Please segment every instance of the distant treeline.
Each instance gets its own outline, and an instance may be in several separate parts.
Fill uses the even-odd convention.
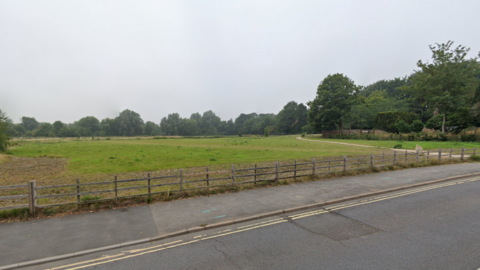
[[[260,114],[254,113],[246,114],[242,113],[234,120],[223,121],[210,110],[203,113],[194,113],[188,118],[183,118],[176,112],[162,118],[158,124],[150,121],[145,122],[138,113],[127,109],[123,111],[115,118],[106,118],[101,121],[93,116],[84,117],[73,123],[67,124],[57,120],[53,123],[40,123],[33,117],[22,117],[21,122],[16,124],[11,121],[8,127],[7,134],[13,137],[25,136],[30,137],[74,137],[97,136],[148,136],[165,135],[170,136],[174,135],[189,136],[224,135],[253,134],[297,134],[301,132],[303,127],[307,125],[307,109],[305,105],[291,101],[277,114]]]

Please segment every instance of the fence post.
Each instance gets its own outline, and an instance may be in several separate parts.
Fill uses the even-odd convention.
[[[347,157],[348,156],[344,155],[344,165],[343,163],[344,167],[343,165],[343,171],[346,172],[347,161]]]
[[[360,155],[358,155],[357,160],[357,169],[361,168],[360,167]]]
[[[234,165],[232,165],[232,185],[235,186],[235,172]]]
[[[329,156],[328,158],[328,173],[330,173],[331,169],[331,160]]]
[[[382,151],[382,162],[381,163],[383,168],[384,164],[384,154]]]
[[[206,175],[207,189],[207,196],[209,196],[209,175],[208,171],[209,173],[209,169],[210,168],[206,167]]]
[[[405,150],[405,164],[407,164],[407,158],[408,152],[409,151]]]
[[[374,157],[374,154],[372,153],[370,158],[371,160],[370,161],[372,169],[374,165],[374,159],[373,161]]]
[[[119,201],[118,200],[118,186],[117,179],[117,175],[115,175],[114,180],[115,189],[114,187],[115,195],[115,202]]]
[[[179,169],[179,173],[180,183],[179,181],[180,187],[180,196],[183,196],[183,180],[182,169]]]
[[[147,174],[148,182],[148,196],[150,197],[151,190],[150,186],[151,184],[150,177],[150,173]]]
[[[427,149],[427,163],[429,161],[430,151],[431,150]]]
[[[294,160],[294,181],[296,181],[296,175],[297,169],[296,160]]]
[[[315,166],[316,168],[315,162],[315,158],[313,158],[312,161],[312,175],[315,175]]]
[[[452,149],[451,147],[449,155],[449,159],[453,158],[452,157]]]
[[[439,147],[438,156],[438,160],[441,161],[442,151],[441,147],[440,149]]]
[[[79,178],[76,178],[76,182],[77,184],[76,188],[77,196],[77,202],[80,203],[81,199],[79,194],[77,193],[80,193],[80,185],[79,187],[80,182]]]
[[[31,180],[33,181],[29,181],[28,185],[29,197],[29,211],[31,215],[35,214],[36,202],[36,184],[35,180]]]
[[[419,151],[417,148],[416,153],[416,163],[420,162],[419,161]]]
[[[473,154],[475,157],[476,153],[476,145],[473,149]]]
[[[465,147],[462,147],[461,155],[461,159],[463,162],[464,158]]]
[[[278,184],[279,173],[278,172],[278,161],[276,161],[275,170],[276,174],[275,179],[275,184]]]
[[[396,166],[396,152],[394,149],[393,158],[393,165]]]
[[[256,183],[257,179],[257,171],[256,167],[257,169],[257,164],[255,164],[254,175],[254,185],[258,184]]]

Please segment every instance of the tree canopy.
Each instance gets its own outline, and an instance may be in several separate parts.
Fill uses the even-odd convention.
[[[339,128],[343,131],[345,119],[346,121],[349,113],[356,100],[356,94],[361,88],[354,83],[351,79],[344,75],[337,73],[338,74],[329,75],[321,82],[317,89],[317,94],[314,100],[307,103],[309,107],[308,120],[315,129],[320,130],[331,130]]]

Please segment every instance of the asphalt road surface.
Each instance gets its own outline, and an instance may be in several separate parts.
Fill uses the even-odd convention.
[[[55,269],[236,269],[417,269],[469,269],[476,270],[480,268],[480,181],[478,177],[449,182],[340,204],[333,206],[288,214],[211,230],[144,245],[117,250],[31,268],[40,269],[50,268]]]

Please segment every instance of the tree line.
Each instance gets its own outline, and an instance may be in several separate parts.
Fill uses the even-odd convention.
[[[87,116],[69,124],[58,121],[51,123],[39,122],[33,117],[22,117],[19,123],[14,123],[4,115],[5,121],[5,134],[12,137],[74,137],[107,136],[155,136],[159,135],[172,136],[200,136],[223,135],[254,134],[260,135],[265,134],[291,134],[300,133],[302,129],[307,123],[307,109],[305,105],[291,101],[277,114],[260,114],[254,113],[246,114],[242,113],[234,120],[222,120],[211,110],[202,113],[194,113],[188,118],[183,118],[176,112],[162,118],[158,124],[150,121],[144,121],[138,113],[127,109],[121,112],[117,117],[100,120],[93,116]]]
[[[480,126],[480,64],[477,57],[467,59],[467,55],[470,49],[464,46],[452,47],[453,41],[431,46],[432,58],[430,62],[417,61],[418,69],[408,76],[386,80],[381,80],[365,87],[357,85],[349,78],[342,74],[329,75],[318,85],[316,99],[307,103],[309,107],[308,120],[309,125],[306,129],[313,131],[351,128],[356,129],[380,129],[395,133],[406,133],[416,130],[422,130],[424,126],[431,129],[439,130],[443,134],[447,132],[458,133],[467,128]]]

